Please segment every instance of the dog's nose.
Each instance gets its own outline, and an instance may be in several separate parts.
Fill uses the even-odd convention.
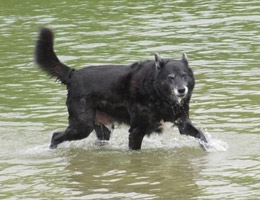
[[[175,95],[181,98],[185,96],[187,94],[188,90],[189,89],[185,86],[178,88],[175,89]]]
[[[179,94],[183,94],[187,91],[186,90],[185,88],[182,88],[178,89],[178,91]]]

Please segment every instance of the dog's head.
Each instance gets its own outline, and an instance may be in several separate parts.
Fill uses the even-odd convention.
[[[189,66],[187,57],[185,53],[183,54],[181,59],[179,60],[162,59],[156,52],[155,57],[155,64],[156,76],[155,85],[156,89],[163,98],[166,98],[167,101],[173,104],[183,104],[185,100],[189,101],[194,87],[195,82],[193,73]]]

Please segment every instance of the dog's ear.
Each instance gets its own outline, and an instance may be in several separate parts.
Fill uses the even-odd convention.
[[[187,66],[188,64],[188,59],[186,53],[183,53],[182,56],[182,60]]]
[[[163,62],[159,54],[157,53],[155,53],[155,65],[156,69],[160,70],[162,66]]]

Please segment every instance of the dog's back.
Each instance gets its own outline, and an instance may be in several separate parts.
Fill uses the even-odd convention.
[[[129,66],[119,65],[107,65],[105,66],[92,66],[77,70],[72,73],[70,79],[70,85],[69,83],[68,88],[73,94],[74,92],[83,96],[87,96],[91,95],[93,98],[106,100],[111,101],[121,101],[123,97],[118,97],[124,95],[124,93],[129,93],[126,91],[129,84],[129,79],[131,75],[132,70]]]

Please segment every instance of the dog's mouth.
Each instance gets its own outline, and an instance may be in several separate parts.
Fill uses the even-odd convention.
[[[176,97],[179,98],[183,98],[187,95],[185,94],[177,94]]]

